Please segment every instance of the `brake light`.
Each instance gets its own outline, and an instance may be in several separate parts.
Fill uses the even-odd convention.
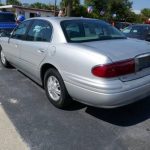
[[[134,59],[130,59],[128,60],[117,62],[110,64],[103,65],[99,66],[95,66],[92,70],[92,74],[98,77],[108,78],[121,76],[122,75],[130,74],[135,72],[135,63]]]

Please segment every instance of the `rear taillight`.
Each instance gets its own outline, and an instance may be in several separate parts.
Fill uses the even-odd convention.
[[[130,59],[130,60],[121,61],[109,64],[104,65],[96,66],[93,68],[92,69],[92,74],[98,77],[108,78],[117,77],[123,75],[130,74],[135,72],[135,63],[134,59]]]

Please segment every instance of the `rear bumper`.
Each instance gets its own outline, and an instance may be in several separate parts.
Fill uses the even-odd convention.
[[[116,92],[116,90],[114,93],[108,94],[110,92],[105,93],[101,93],[96,91],[94,91],[81,87],[65,82],[67,88],[70,95],[71,96],[77,100],[83,103],[97,107],[112,108],[123,106],[129,104],[147,97],[150,96],[150,84],[149,82],[146,84],[133,89],[128,90],[120,92]]]

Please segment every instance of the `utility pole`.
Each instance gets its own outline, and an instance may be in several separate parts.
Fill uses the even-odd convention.
[[[71,16],[72,6],[72,0],[68,0],[67,9],[67,16],[70,17]]]
[[[57,0],[55,0],[54,9],[54,16],[56,16],[56,11],[57,7],[56,9],[57,5]]]

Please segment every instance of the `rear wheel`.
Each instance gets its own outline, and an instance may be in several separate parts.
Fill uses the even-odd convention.
[[[47,96],[50,101],[55,107],[60,108],[62,109],[67,107],[70,104],[71,100],[71,99],[68,93],[63,80],[61,76],[57,70],[52,68],[53,69],[49,69],[46,73],[44,79],[44,83],[45,89]]]
[[[9,63],[6,58],[2,50],[0,52],[0,56],[1,64],[5,67],[9,67]]]

